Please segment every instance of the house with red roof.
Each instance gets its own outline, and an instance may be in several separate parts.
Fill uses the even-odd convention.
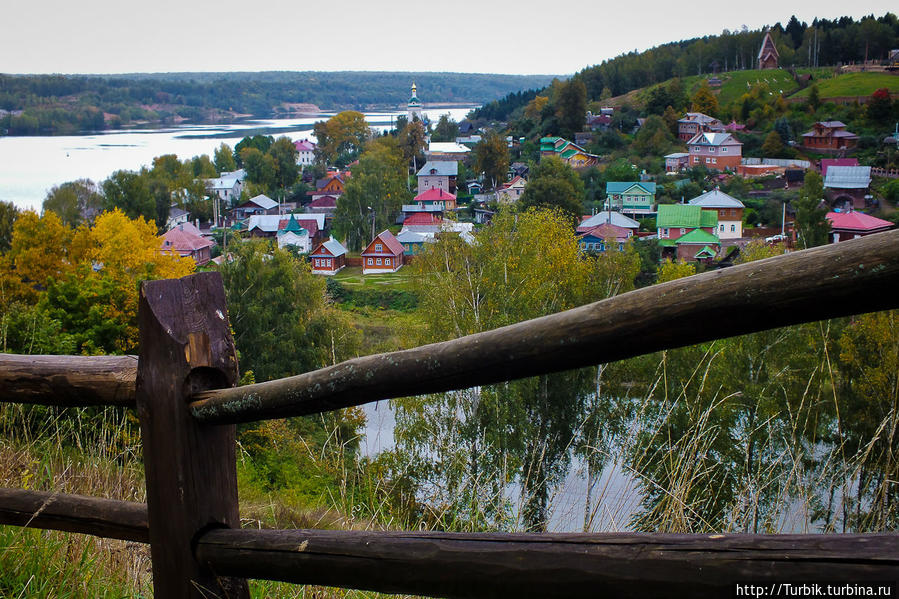
[[[314,153],[316,148],[316,144],[305,139],[294,142],[295,147],[298,153],[297,158],[297,165],[305,166],[313,164],[315,158]]]
[[[888,230],[893,228],[893,223],[856,211],[830,212],[824,217],[831,223],[831,243],[836,243]]]
[[[404,262],[404,249],[402,245],[389,230],[385,230],[376,236],[361,254],[363,261],[363,274],[374,274],[395,272],[401,268]]]
[[[288,215],[255,215],[250,217],[247,222],[247,232],[252,237],[273,238],[277,237],[279,231],[286,229],[290,220],[294,219],[299,226],[307,231],[310,239],[310,247],[314,247],[323,242],[326,236],[325,231],[325,214],[318,214],[303,213]]]
[[[439,227],[442,223],[443,219],[440,214],[429,212],[415,212],[407,215],[403,222],[403,228],[422,226],[435,226]]]
[[[327,241],[317,246],[310,255],[311,272],[314,274],[333,275],[346,266],[346,248],[336,240],[332,238]]]
[[[414,204],[420,208],[437,207],[443,210],[455,210],[456,206],[456,196],[453,194],[439,187],[435,187],[427,189],[416,196],[413,200]]]
[[[820,167],[822,178],[826,178],[828,170],[831,166],[848,167],[856,167],[860,165],[857,158],[825,158],[820,160]]]
[[[578,246],[581,251],[604,252],[608,249],[616,249],[623,252],[625,243],[634,235],[631,229],[614,225],[608,222],[596,226],[578,235]]]
[[[858,145],[859,136],[846,130],[847,125],[839,121],[827,121],[823,122],[816,122],[813,126],[813,130],[802,134],[804,148],[820,151],[839,151],[853,149]]]
[[[503,204],[509,204],[517,201],[523,193],[527,184],[527,180],[520,176],[516,176],[508,182],[503,184],[500,188],[496,190],[496,198],[498,203]]]
[[[168,231],[161,237],[162,241],[161,252],[169,254],[177,254],[182,257],[192,257],[198,266],[204,265],[211,260],[211,250],[214,242],[202,236],[197,228],[189,223],[181,223]]]

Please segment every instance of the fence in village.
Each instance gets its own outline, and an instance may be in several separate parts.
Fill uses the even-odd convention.
[[[383,399],[466,388],[612,361],[665,349],[786,325],[899,307],[899,230],[795,253],[652,286],[557,314],[450,341],[355,359],[294,377],[237,388],[238,372],[221,280],[217,272],[142,284],[139,317],[140,357],[0,356],[0,401],[69,406],[123,406],[136,409],[140,423],[146,479],[147,504],[17,489],[0,489],[0,523],[73,532],[150,543],[156,598],[248,597],[247,578],[254,578],[441,597],[734,596],[736,583],[766,584],[803,581],[896,583],[899,566],[899,534],[810,535],[532,534],[240,529],[235,462],[235,423],[324,412]]]

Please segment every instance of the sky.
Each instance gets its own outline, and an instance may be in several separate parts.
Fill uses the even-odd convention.
[[[157,0],[145,4],[128,0],[32,0],[13,4],[4,11],[5,25],[0,39],[0,73],[116,73],[139,72],[304,70],[437,71],[522,74],[569,74],[620,54],[669,42],[749,27],[753,30],[779,21],[785,25],[792,14],[803,20],[897,12],[896,0],[863,0],[852,4],[830,0],[785,2],[772,0],[720,3],[654,0],[560,4],[544,0],[519,0],[513,3],[472,0],[433,3],[390,0],[346,0],[339,2],[296,0],[220,0],[211,3],[192,0]]]

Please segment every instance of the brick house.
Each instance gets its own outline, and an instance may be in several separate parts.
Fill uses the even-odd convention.
[[[846,130],[846,125],[840,121],[815,122],[812,130],[803,134],[803,146],[810,149],[821,151],[839,151],[852,149],[856,147],[858,143],[858,135]]]
[[[729,133],[699,133],[690,139],[687,143],[690,156],[689,165],[695,167],[702,165],[711,170],[736,170],[741,163],[742,155],[742,143],[738,141]]]
[[[663,257],[692,261],[701,260],[710,260],[716,256],[720,248],[720,240],[715,234],[718,228],[717,210],[709,210],[697,205],[674,204],[658,206],[657,227],[657,236]]]
[[[427,190],[434,189],[442,190],[450,194],[454,194],[456,189],[456,179],[458,172],[458,163],[455,161],[429,161],[417,172],[419,195]]]
[[[687,112],[683,118],[678,120],[678,138],[682,141],[687,142],[698,134],[708,132],[718,133],[725,132],[725,126],[720,120],[698,112]]]
[[[742,237],[742,219],[745,206],[741,201],[723,192],[717,188],[688,201],[689,205],[699,206],[705,210],[716,210],[718,221],[717,236],[721,239],[736,239]]]

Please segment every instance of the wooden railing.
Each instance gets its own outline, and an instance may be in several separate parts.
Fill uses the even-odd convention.
[[[0,401],[49,404],[135,407],[140,421],[148,504],[12,489],[0,489],[0,523],[68,531],[150,543],[156,598],[248,597],[247,577],[440,597],[737,596],[737,584],[766,584],[822,581],[895,585],[899,576],[899,534],[815,535],[528,534],[295,530],[242,530],[239,523],[235,461],[235,423],[316,413],[391,398],[465,388],[611,361],[656,351],[786,325],[899,307],[899,230],[773,258],[649,287],[569,311],[450,341],[402,351],[359,358],[294,377],[237,388],[238,369],[221,280],[217,272],[142,284],[139,314],[141,345],[140,357],[0,356]]]

